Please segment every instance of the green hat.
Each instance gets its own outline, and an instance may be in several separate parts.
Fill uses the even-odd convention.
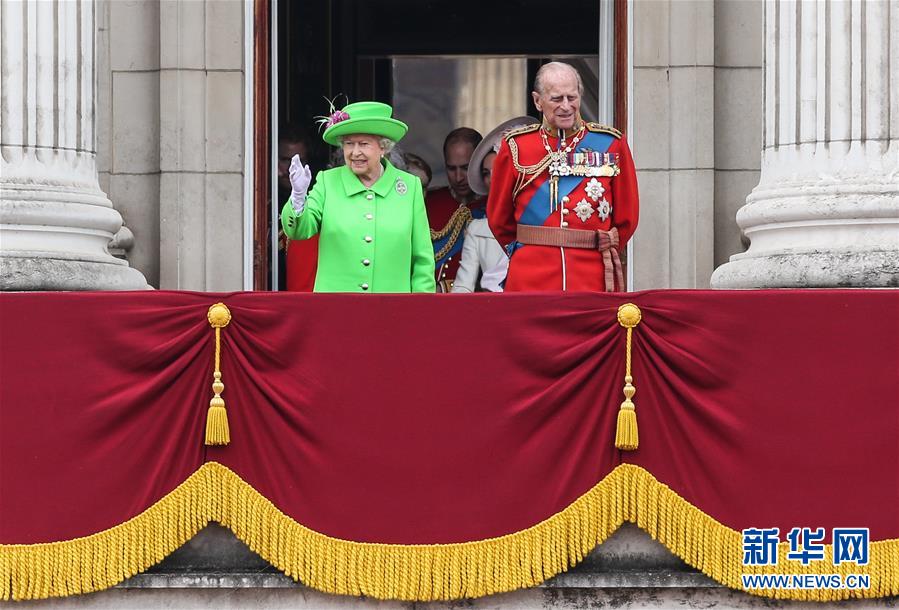
[[[346,106],[340,111],[336,111],[329,116],[326,123],[327,127],[323,134],[324,141],[334,146],[339,146],[338,137],[354,134],[370,134],[388,138],[396,142],[403,138],[409,127],[404,123],[391,117],[392,113],[391,106],[379,102],[367,101],[353,103]]]

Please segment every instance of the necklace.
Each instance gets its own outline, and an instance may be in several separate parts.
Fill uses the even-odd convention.
[[[549,144],[547,136],[546,130],[540,129],[543,145],[548,154],[557,162],[567,164],[567,155],[573,150],[583,137],[584,133],[584,126],[582,126],[574,136],[570,145],[566,146],[566,141],[563,131],[559,143],[558,151],[553,151]]]
[[[550,147],[545,129],[541,129],[541,136],[544,147],[547,152],[547,157],[550,161],[549,166],[550,186],[550,208],[551,212],[555,212],[559,207],[559,191],[558,186],[559,178],[563,176],[567,176],[571,174],[571,167],[568,163],[568,156],[575,148],[582,138],[584,134],[585,126],[582,126],[573,137],[570,145],[566,146],[564,131],[561,131],[559,141],[558,149],[555,151]]]

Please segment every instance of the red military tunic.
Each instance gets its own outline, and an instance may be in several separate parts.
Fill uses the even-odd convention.
[[[461,206],[467,206],[475,218],[483,218],[485,202],[481,197],[467,204],[460,204],[453,196],[448,187],[442,187],[428,192],[426,196],[426,209],[432,234],[443,232],[454,215]],[[449,292],[460,265],[465,226],[463,226],[454,240],[451,234],[437,239],[433,239],[435,249],[435,270],[438,287],[438,292]],[[438,258],[436,255],[444,250],[448,253]]]
[[[309,239],[303,240],[287,240],[286,262],[287,266],[286,275],[287,291],[312,292],[315,281],[318,259],[319,234]]]
[[[546,134],[545,141],[538,124],[511,132],[504,138],[494,164],[487,209],[488,222],[498,242],[512,254],[505,287],[506,291],[605,290],[602,254],[596,249],[520,244],[516,242],[517,224],[522,224],[573,229],[607,231],[616,227],[619,233],[619,251],[623,250],[637,225],[639,208],[636,176],[633,161],[625,139],[617,130],[588,122],[581,141],[572,150],[577,153],[610,153],[620,172],[615,176],[568,176],[560,179],[558,209],[551,210],[549,190],[549,172],[547,168],[527,176],[527,166],[539,165],[547,156],[546,144],[555,152],[558,148],[558,138]],[[521,174],[520,169],[526,170],[524,181],[535,178],[513,197],[513,192]],[[616,282],[616,290],[626,289]]]

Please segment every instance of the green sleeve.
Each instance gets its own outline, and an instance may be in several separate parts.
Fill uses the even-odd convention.
[[[299,215],[294,211],[291,199],[286,202],[282,209],[281,216],[281,224],[286,235],[289,239],[298,240],[307,239],[319,233],[321,226],[321,221],[325,198],[325,179],[321,171],[316,177],[315,183],[311,191],[307,196],[303,212]]]
[[[412,248],[412,263],[411,292],[436,293],[435,265],[433,245],[430,236],[430,230],[420,180],[415,176],[412,180],[414,194],[412,203],[413,207]]]

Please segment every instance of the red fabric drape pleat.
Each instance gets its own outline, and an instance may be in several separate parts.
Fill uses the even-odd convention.
[[[63,541],[104,530],[137,515],[177,486],[203,463],[202,435],[211,379],[212,339],[205,313],[210,297],[196,294],[21,293],[0,295],[0,544]]]

